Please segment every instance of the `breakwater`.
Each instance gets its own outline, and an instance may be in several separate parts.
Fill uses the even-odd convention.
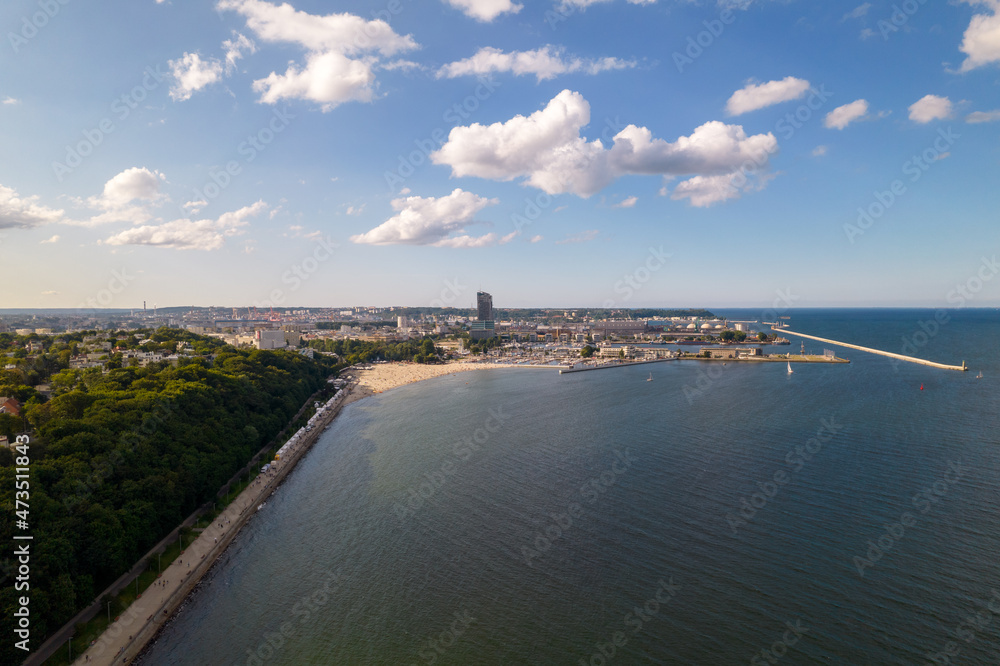
[[[967,368],[964,362],[960,365],[949,365],[926,360],[895,353],[837,341],[795,332],[785,328],[776,328],[772,327],[772,331],[796,336],[838,346],[849,348],[904,361],[942,369],[951,370],[966,371]]]

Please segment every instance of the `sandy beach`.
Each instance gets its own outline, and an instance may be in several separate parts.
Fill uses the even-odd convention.
[[[446,375],[469,371],[514,368],[542,369],[557,372],[557,366],[532,366],[521,364],[497,363],[484,363],[459,361],[450,363],[425,365],[405,362],[373,364],[369,369],[350,368],[344,371],[344,376],[351,376],[357,378],[357,383],[347,401],[348,403],[407,384]]]

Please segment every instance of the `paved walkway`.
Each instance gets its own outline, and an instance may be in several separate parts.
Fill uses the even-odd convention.
[[[272,462],[269,472],[260,474],[190,545],[186,544],[183,552],[137,600],[130,605],[74,663],[102,665],[130,663],[155,636],[174,611],[183,601],[218,557],[235,537],[239,530],[273,491],[336,416],[342,407],[350,401],[345,398],[353,387],[348,385],[338,394],[343,396],[308,435],[291,449],[291,456],[284,460]]]

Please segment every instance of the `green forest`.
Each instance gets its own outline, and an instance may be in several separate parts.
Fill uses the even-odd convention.
[[[336,354],[344,359],[346,364],[367,363],[378,360],[393,361],[413,361],[419,363],[435,363],[440,361],[439,356],[440,350],[435,347],[433,338],[424,338],[420,340],[411,340],[395,343],[391,342],[331,339],[318,339],[309,341],[309,347],[324,352]]]
[[[207,501],[266,444],[276,437],[312,394],[328,386],[325,380],[340,367],[332,357],[318,356],[314,361],[292,351],[237,350],[214,339],[162,328],[151,334],[146,348],[174,349],[183,342],[191,352],[172,364],[166,360],[141,367],[125,365],[111,352],[104,368],[69,369],[68,360],[81,340],[65,335],[46,339],[44,352],[24,355],[23,341],[0,337],[0,350],[9,365],[18,366],[0,373],[0,395],[16,396],[23,404],[21,418],[7,418],[2,428],[19,431],[25,423],[31,432],[29,530],[15,530],[15,458],[7,448],[0,450],[0,540],[11,545],[13,533],[33,535],[30,566],[31,648],[36,649],[48,634],[63,625],[190,514]],[[18,595],[10,581],[16,570],[12,548],[5,547],[0,560],[4,640],[0,653],[1,663],[18,663],[27,655],[13,647],[13,613]],[[36,381],[48,381],[53,389],[48,400],[30,385]],[[128,347],[124,338],[115,348]]]

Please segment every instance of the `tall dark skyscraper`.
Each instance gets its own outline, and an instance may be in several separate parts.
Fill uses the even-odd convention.
[[[493,310],[492,295],[485,292],[477,292],[477,305],[478,307],[477,320],[482,321],[491,321],[494,319],[493,314]]]
[[[493,309],[492,295],[485,292],[477,292],[477,314],[476,321],[470,322],[470,336],[472,340],[478,340],[496,337]]]

